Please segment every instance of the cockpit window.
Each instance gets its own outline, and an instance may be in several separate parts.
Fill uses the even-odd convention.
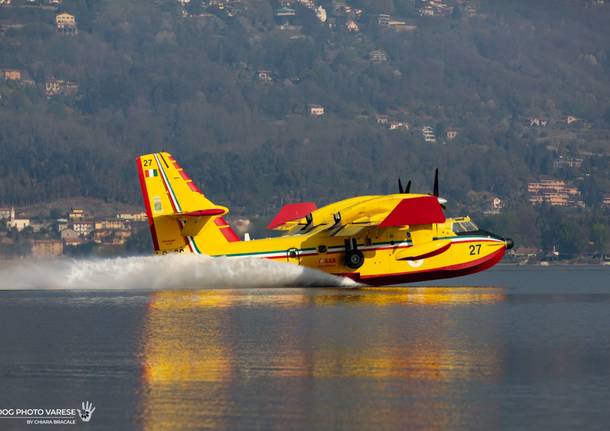
[[[453,227],[452,228],[454,233],[459,234],[457,233],[474,232],[479,230],[479,229],[477,225],[472,222],[467,221],[469,222],[457,222],[453,223]]]

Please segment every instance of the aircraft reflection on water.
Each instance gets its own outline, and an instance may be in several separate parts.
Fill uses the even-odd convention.
[[[224,414],[229,414],[234,406],[228,401],[220,402],[228,385],[235,385],[253,378],[270,378],[289,377],[291,385],[306,384],[312,379],[361,378],[400,380],[405,379],[432,381],[451,386],[452,382],[475,379],[487,381],[497,379],[503,369],[492,332],[487,336],[489,343],[477,344],[455,335],[461,333],[460,325],[469,324],[462,319],[453,319],[451,314],[463,304],[491,304],[506,301],[506,296],[500,288],[383,288],[370,292],[365,289],[346,292],[270,291],[167,291],[154,293],[151,298],[142,336],[141,358],[144,390],[142,394],[141,414],[145,429],[187,429],[192,419],[188,414],[177,416],[169,394],[172,387],[195,386],[193,396],[180,400],[181,408],[212,422],[202,424],[213,428],[221,426]],[[311,314],[303,315],[301,311],[313,308],[317,313],[331,306],[356,306],[372,304],[378,319],[355,330],[339,333],[342,324],[336,320],[335,326],[322,324],[317,318],[336,319],[335,310],[312,319]],[[384,312],[400,305],[402,310],[418,310],[436,314],[431,325],[406,332],[384,320]],[[271,308],[273,318],[266,317],[265,331],[256,332],[258,339],[242,345],[235,345],[235,335],[254,330],[245,325],[243,310],[263,308],[267,317]],[[297,397],[291,408],[299,412],[303,409]]]

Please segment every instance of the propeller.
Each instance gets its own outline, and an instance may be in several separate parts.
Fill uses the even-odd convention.
[[[410,193],[411,184],[412,184],[411,180],[408,181],[406,188],[403,188],[403,186],[400,178],[398,178],[398,183],[399,193],[403,194],[404,193],[408,194],[409,193]]]
[[[446,209],[445,203],[446,205],[447,201],[447,200],[441,197],[439,197],[439,180],[438,175],[439,177],[439,171],[437,167],[435,170],[434,184],[433,187],[433,195],[437,198],[439,203],[443,209]]]

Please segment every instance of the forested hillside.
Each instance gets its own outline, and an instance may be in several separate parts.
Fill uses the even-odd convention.
[[[323,203],[350,195],[395,192],[397,176],[414,180],[414,191],[430,191],[435,166],[441,169],[441,193],[449,199],[449,213],[482,213],[493,196],[505,202],[500,215],[486,216],[485,222],[529,245],[550,248],[559,242],[580,252],[590,247],[610,253],[610,221],[602,200],[610,191],[610,7],[596,0],[450,0],[440,1],[398,0],[292,0],[190,0],[65,0],[61,2],[15,0],[0,8],[0,69],[21,71],[21,79],[0,78],[0,205],[22,205],[71,196],[87,196],[136,203],[140,200],[134,161],[138,154],[164,149],[170,151],[213,200],[231,207],[235,214],[269,215],[284,202],[306,199]],[[543,176],[562,179],[576,186],[585,204],[571,208],[531,207],[526,184]],[[75,16],[77,32],[57,31],[56,16],[64,11]],[[311,105],[322,105],[325,114],[311,116]],[[561,228],[567,232],[561,240],[554,237]]]

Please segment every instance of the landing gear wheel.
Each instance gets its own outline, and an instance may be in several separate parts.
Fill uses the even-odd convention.
[[[364,256],[362,252],[358,250],[348,250],[345,255],[345,265],[350,268],[354,269],[358,269],[363,265],[364,261]]]

